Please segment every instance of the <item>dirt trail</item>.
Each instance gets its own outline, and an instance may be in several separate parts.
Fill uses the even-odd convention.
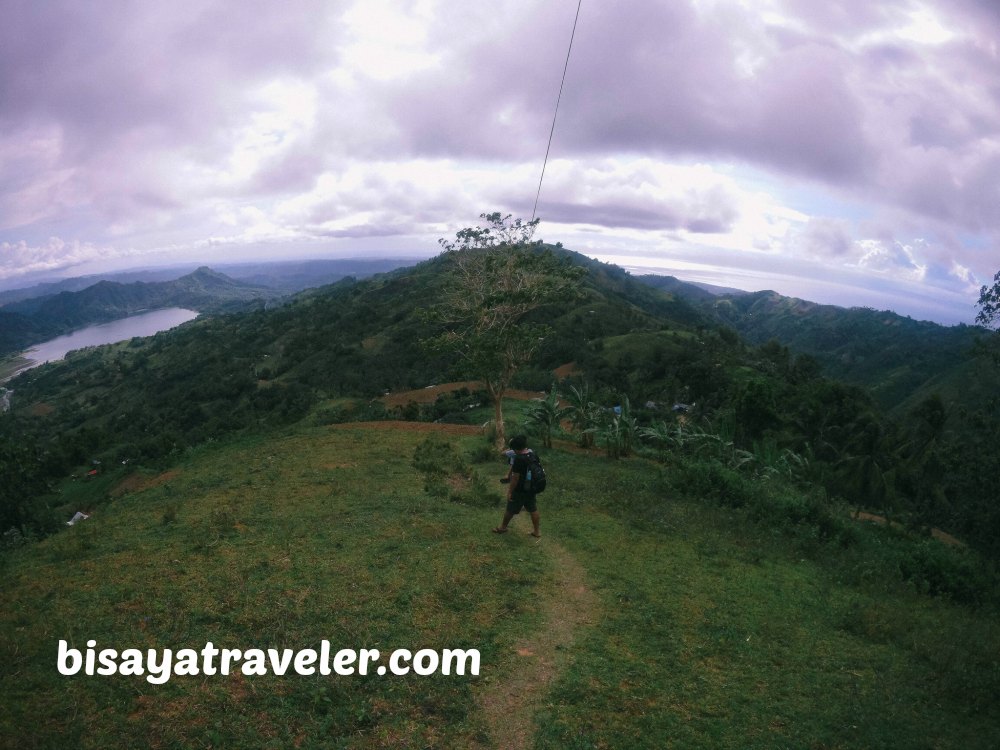
[[[489,684],[479,695],[480,713],[489,730],[493,747],[505,750],[520,750],[530,747],[537,728],[533,717],[543,703],[554,680],[572,657],[572,645],[583,627],[595,622],[599,608],[598,599],[588,585],[585,571],[573,556],[559,544],[544,537],[538,543],[545,546],[556,574],[555,580],[538,592],[537,600],[542,610],[542,622],[537,631],[524,634],[514,645],[516,663],[512,672]]]
[[[349,430],[360,429],[388,431],[399,431],[423,433],[433,432],[437,433],[462,436],[482,434],[483,430],[480,426],[436,423],[399,421],[395,420],[387,420],[383,421],[334,423],[327,426],[332,430]]]
[[[393,393],[383,396],[380,400],[388,407],[403,407],[412,402],[420,404],[432,403],[441,395],[463,389],[473,392],[485,388],[484,384],[479,381],[461,381],[428,386],[424,388],[409,391]],[[544,398],[546,393],[519,389],[508,389],[505,394],[505,398],[520,400],[528,400]]]

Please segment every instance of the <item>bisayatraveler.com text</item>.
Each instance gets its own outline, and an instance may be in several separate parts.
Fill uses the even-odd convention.
[[[209,641],[200,650],[185,648],[177,650],[127,648],[121,651],[111,648],[98,649],[96,640],[88,640],[84,650],[71,647],[67,641],[60,639],[56,666],[61,675],[72,676],[81,673],[88,676],[136,675],[143,676],[152,684],[165,684],[172,676],[227,675],[236,670],[247,676],[272,674],[282,676],[291,673],[298,675],[378,676],[437,675],[479,676],[480,654],[477,649],[422,649],[415,652],[402,648],[392,651],[385,663],[380,663],[382,653],[377,649],[332,649],[329,640],[320,641],[319,649],[241,649],[219,648]]]

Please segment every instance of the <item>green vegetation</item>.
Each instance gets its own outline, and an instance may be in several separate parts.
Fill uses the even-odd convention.
[[[503,398],[519,370],[528,364],[546,336],[552,333],[551,327],[538,321],[541,312],[566,305],[577,298],[580,277],[585,273],[584,269],[559,260],[538,241],[530,240],[540,220],[526,222],[496,213],[481,215],[487,226],[460,230],[454,242],[440,240],[451,266],[444,298],[431,309],[430,318],[444,329],[427,342],[430,349],[456,359],[466,375],[482,381],[494,407],[494,424],[498,447],[504,447],[506,434],[502,408]]]
[[[734,330],[749,343],[760,346],[773,341],[798,354],[812,357],[827,376],[866,388],[880,406],[899,416],[933,393],[941,393],[952,410],[973,408],[1000,385],[1000,374],[995,367],[985,366],[973,353],[983,340],[983,329],[965,325],[946,327],[871,308],[843,308],[786,297],[771,291],[713,297],[700,289],[674,280],[666,286],[695,304],[705,315]],[[641,277],[649,284],[662,286],[670,278]],[[985,326],[990,318],[981,312],[980,319]],[[988,311],[988,302],[980,302],[983,312]],[[985,286],[982,300],[987,300]]]
[[[921,387],[888,415],[869,390],[822,378],[819,360],[771,340],[758,347],[748,346],[731,327],[717,327],[680,297],[655,290],[619,270],[553,247],[544,250],[585,272],[575,304],[558,303],[526,313],[522,324],[536,331],[548,330],[531,363],[512,376],[511,386],[539,390],[551,387],[553,369],[574,361],[577,374],[559,385],[564,400],[576,389],[588,388],[589,415],[571,417],[582,424],[581,442],[598,440],[609,451],[629,451],[640,429],[673,424],[672,404],[690,404],[689,422],[744,451],[791,451],[809,464],[809,480],[836,498],[919,529],[934,526],[950,532],[1000,560],[1000,513],[991,479],[998,464],[995,436],[1000,433],[1000,413],[990,384],[1000,377],[1000,370],[989,358],[967,353],[939,394]],[[384,407],[378,396],[468,376],[466,362],[445,353],[431,357],[422,343],[442,335],[441,321],[421,314],[449,295],[458,253],[447,253],[428,262],[361,282],[350,279],[296,296],[280,308],[204,318],[171,334],[78,353],[67,362],[30,371],[12,382],[14,431],[39,450],[48,480],[56,480],[95,460],[158,462],[209,439],[295,423],[305,418],[321,424],[347,420],[392,418],[464,420],[497,418],[477,411],[460,414],[457,405]],[[43,500],[37,519],[0,508],[0,525],[20,524],[22,534],[47,533]],[[605,410],[628,399],[631,421],[604,424]],[[927,419],[937,402],[944,419]],[[857,328],[861,346],[869,328]],[[963,395],[959,404],[950,397],[958,389]]]
[[[977,303],[979,310],[977,317],[977,322],[984,326],[994,328],[1000,323],[1000,270],[995,275],[991,286],[982,286],[980,292],[980,297]]]
[[[989,392],[991,358],[966,354],[964,378],[984,370],[982,389],[964,388],[962,405],[921,386],[888,414],[868,389],[823,377],[823,362],[773,339],[751,344],[705,309],[557,247],[544,250],[581,272],[579,299],[527,311],[523,323],[547,334],[509,385],[536,393],[502,403],[508,430],[529,431],[551,481],[541,503],[543,539],[537,545],[516,522],[506,537],[489,534],[500,513],[502,462],[491,447],[493,406],[483,383],[450,381],[466,373],[452,356],[429,356],[422,343],[442,333],[441,322],[421,313],[448,295],[455,254],[359,282],[351,279],[298,295],[275,309],[206,316],[173,332],[83,351],[13,379],[12,411],[0,418],[0,549],[5,607],[0,616],[0,742],[21,747],[399,747],[644,747],[991,748],[1000,744],[999,507],[995,504],[1000,408]],[[137,677],[61,677],[53,664],[59,638],[117,648],[310,647],[327,638],[338,648],[479,648],[485,669],[480,677],[285,677],[177,678],[156,687]],[[93,516],[70,529],[64,523],[78,510]],[[505,732],[513,722],[528,722],[526,735]]]

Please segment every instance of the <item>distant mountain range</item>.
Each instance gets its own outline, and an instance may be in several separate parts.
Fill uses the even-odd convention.
[[[995,446],[1000,433],[1000,368],[972,351],[981,329],[919,322],[888,312],[819,305],[770,292],[719,295],[673,278],[638,277],[556,246],[548,249],[585,271],[574,302],[554,301],[525,320],[546,327],[534,359],[518,371],[513,387],[535,391],[551,388],[556,372],[573,372],[560,387],[566,396],[576,387],[598,416],[615,403],[629,410],[636,438],[647,428],[661,452],[698,444],[728,446],[727,462],[755,458],[761,471],[781,471],[789,450],[827,494],[884,513],[905,509],[931,524],[1000,553],[994,530],[1000,529],[994,481],[999,466]],[[118,348],[101,347],[14,379],[10,416],[58,443],[54,450],[101,458],[160,458],[186,446],[235,432],[253,432],[307,420],[314,425],[357,419],[467,420],[457,401],[391,411],[378,397],[475,376],[452,357],[424,345],[447,329],[427,313],[461,283],[454,256],[446,253],[417,265],[361,281],[351,278],[304,291],[271,305],[260,302],[276,292],[203,268],[173,282],[100,283],[84,290],[24,301],[0,311],[26,322],[25,334],[38,334],[38,325],[67,326],[159,306],[182,305],[203,310],[238,310],[235,314],[205,315],[197,324]],[[728,498],[741,484],[712,479],[700,463],[690,481]],[[688,403],[690,435],[678,433],[671,406]]]
[[[357,259],[349,258],[227,264],[216,264],[215,269],[232,279],[252,285],[261,286],[286,294],[335,282],[347,277],[363,278],[415,263],[413,259]],[[74,292],[83,290],[101,281],[111,281],[119,283],[173,281],[196,270],[196,264],[157,268],[89,275],[50,281],[45,281],[26,287],[0,290],[0,308],[22,300],[53,295],[65,291]]]
[[[723,295],[737,296],[751,294],[742,290],[697,282],[688,282],[680,280],[675,277],[647,274],[635,277],[643,283],[666,292],[677,294],[692,302],[706,302]]]
[[[121,283],[112,281],[99,281],[79,291],[65,291],[21,300],[0,308],[0,353],[10,353],[84,326],[110,321],[148,310],[176,307],[185,307],[204,312],[241,308],[252,302],[258,302],[281,296],[274,290],[237,281],[206,267],[202,267],[193,272],[171,281]]]

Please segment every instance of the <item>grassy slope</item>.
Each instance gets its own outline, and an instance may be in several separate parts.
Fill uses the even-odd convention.
[[[562,449],[545,454],[552,487],[543,497],[543,541],[534,545],[521,518],[507,537],[488,534],[500,513],[482,493],[462,504],[429,496],[411,463],[420,433],[345,427],[308,430],[198,449],[164,475],[132,478],[129,491],[101,507],[94,518],[10,557],[4,571],[0,620],[0,743],[22,747],[490,747],[489,721],[477,698],[532,665],[514,646],[546,625],[539,597],[553,596],[557,548],[573,556],[586,573],[596,601],[547,697],[534,703],[537,747],[761,748],[992,747],[1000,746],[1000,713],[994,703],[1000,647],[995,617],[914,594],[892,584],[843,574],[850,566],[825,548],[792,542],[732,511],[705,505],[696,498],[660,496],[660,467],[638,459],[610,465],[603,457]],[[178,678],[156,687],[137,677],[61,677],[54,666],[58,638],[115,647],[199,648],[209,640],[226,647],[309,647],[328,637],[336,647],[480,648],[484,670],[479,678],[278,677]],[[118,485],[71,484],[67,495],[83,506],[91,494]],[[474,469],[493,487],[501,465],[481,462]],[[452,437],[461,452],[480,446],[480,438]],[[863,530],[875,541],[888,530]],[[531,721],[523,711],[509,722]]]

